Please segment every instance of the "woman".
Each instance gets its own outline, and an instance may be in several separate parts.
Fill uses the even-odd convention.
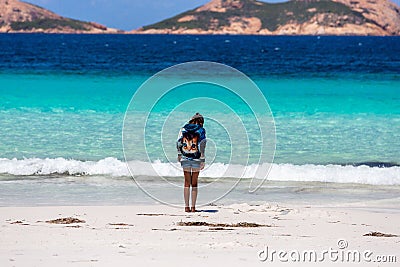
[[[178,162],[180,162],[184,172],[184,179],[185,177],[184,188],[185,212],[194,212],[196,211],[195,207],[197,198],[197,190],[198,178],[200,170],[204,169],[205,163],[206,132],[203,127],[204,119],[202,115],[197,112],[184,127],[180,129],[177,142]],[[192,187],[191,194],[192,201],[190,209],[189,205],[190,191],[190,186]]]

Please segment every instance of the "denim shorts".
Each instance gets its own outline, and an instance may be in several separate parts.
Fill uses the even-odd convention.
[[[189,168],[200,169],[201,163],[201,161],[193,160],[182,159],[180,162],[183,169],[184,168]]]

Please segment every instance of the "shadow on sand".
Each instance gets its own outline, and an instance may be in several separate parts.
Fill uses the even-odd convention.
[[[200,212],[211,213],[215,213],[219,211],[215,209],[204,209],[202,210],[201,208],[200,210],[196,210],[196,212]]]

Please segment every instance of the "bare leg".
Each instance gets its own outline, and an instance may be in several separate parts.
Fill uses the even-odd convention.
[[[192,201],[191,212],[195,212],[196,211],[195,207],[197,198],[198,188],[198,181],[199,171],[193,170],[192,175],[191,183],[192,189]]]
[[[189,204],[190,192],[191,176],[191,172],[189,171],[184,170],[184,176],[185,180],[184,185],[184,194],[185,208],[185,212],[190,212]]]

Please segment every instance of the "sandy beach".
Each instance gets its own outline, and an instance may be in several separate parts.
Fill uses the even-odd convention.
[[[315,251],[317,263],[327,265],[340,263],[346,265],[353,264],[353,258],[343,257],[343,252],[354,251],[360,252],[360,263],[375,266],[381,266],[383,259],[376,256],[385,256],[384,261],[398,261],[384,266],[396,266],[400,260],[400,233],[398,225],[400,215],[399,211],[386,209],[376,210],[354,207],[283,206],[272,204],[250,205],[245,203],[222,206],[210,206],[199,208],[200,212],[186,213],[177,208],[161,205],[129,206],[64,206],[42,207],[0,207],[1,234],[0,245],[0,266],[174,266],[184,264],[203,267],[205,263],[211,266],[229,265],[234,266],[278,265],[285,261],[293,264],[298,254],[301,258],[305,251]],[[308,259],[307,254],[305,259],[300,258],[296,264],[307,265],[314,262],[314,258]],[[364,236],[373,232],[379,236]],[[328,251],[323,258],[324,250]]]

